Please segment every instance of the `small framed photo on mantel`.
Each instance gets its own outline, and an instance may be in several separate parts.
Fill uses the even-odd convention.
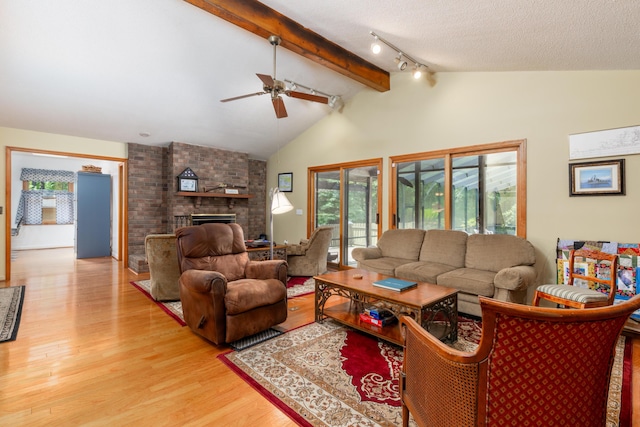
[[[624,159],[616,159],[614,160],[576,163],[569,164],[570,197],[571,196],[625,195]]]
[[[293,175],[290,171],[289,173],[279,173],[278,176],[278,188],[280,192],[292,192],[293,190],[292,182],[293,180]]]

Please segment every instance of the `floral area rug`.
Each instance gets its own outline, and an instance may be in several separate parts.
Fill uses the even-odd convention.
[[[221,360],[297,423],[303,426],[402,426],[398,379],[402,362],[402,348],[374,338],[338,324],[328,319],[321,324],[314,323],[295,329],[275,338],[240,352],[231,352],[218,356]],[[620,392],[622,380],[624,337],[621,337],[613,371],[609,407],[608,426],[617,426],[620,415]],[[481,333],[479,323],[469,319],[459,319],[459,340],[455,347],[466,350],[474,349]]]
[[[402,348],[368,336],[327,319],[322,324],[314,323],[290,331],[281,336],[243,351],[227,353],[218,357],[227,365],[299,424],[305,426],[401,426],[401,412],[398,385],[398,378],[402,361]],[[479,323],[464,319],[459,322],[459,348],[472,348],[475,344],[469,340],[478,340],[480,332]]]
[[[142,281],[129,282],[159,306],[164,311],[175,320],[183,326],[186,326],[183,315],[181,301],[157,301],[150,295],[151,284],[151,280],[140,280]],[[287,288],[287,292],[288,298],[296,297],[313,293],[315,289],[315,282],[313,278],[298,276],[288,277]]]

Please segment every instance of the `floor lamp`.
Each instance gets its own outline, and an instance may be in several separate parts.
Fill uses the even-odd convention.
[[[275,187],[270,190],[271,207],[270,208],[270,259],[273,260],[274,258],[274,245],[273,222],[273,215],[277,215],[291,211],[294,207],[293,206],[284,193],[280,192],[278,187]]]

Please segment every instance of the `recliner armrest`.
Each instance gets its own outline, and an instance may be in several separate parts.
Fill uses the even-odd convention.
[[[227,280],[224,275],[215,271],[199,270],[195,270],[188,270],[182,273],[179,280],[185,286],[192,291],[202,293],[210,293],[213,291],[222,295],[226,293]]]
[[[362,260],[381,258],[383,253],[379,247],[368,247],[366,248],[354,248],[352,252],[353,258],[357,261],[364,261]]]
[[[245,277],[251,279],[277,279],[286,284],[287,280],[288,268],[286,261],[282,260],[269,260],[265,261],[251,261],[246,265],[245,272]]]
[[[499,271],[494,278],[494,284],[496,287],[514,291],[526,290],[530,286],[534,285],[536,278],[536,272],[534,266],[516,266],[514,267],[506,268]]]

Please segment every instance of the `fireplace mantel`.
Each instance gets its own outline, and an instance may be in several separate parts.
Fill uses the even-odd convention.
[[[247,199],[255,197],[251,194],[228,194],[220,193],[198,192],[176,192],[177,196],[191,197],[195,198],[194,201],[194,205],[196,208],[200,206],[202,201],[201,197],[228,198],[229,208],[233,208],[235,201],[234,199]]]

